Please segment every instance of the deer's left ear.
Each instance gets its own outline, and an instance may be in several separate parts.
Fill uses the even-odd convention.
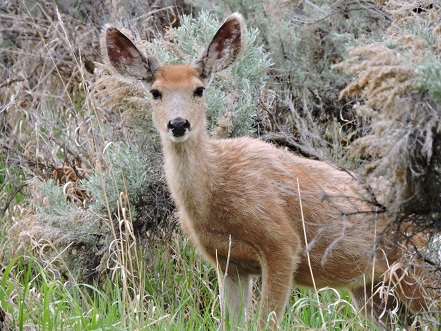
[[[208,79],[213,74],[229,67],[242,55],[246,47],[245,26],[242,16],[238,13],[231,14],[217,32],[209,45],[205,50],[200,58],[195,62],[195,67],[203,80]]]

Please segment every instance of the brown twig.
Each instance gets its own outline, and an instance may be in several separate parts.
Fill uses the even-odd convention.
[[[27,184],[25,183],[21,183],[23,184],[19,185],[13,193],[13,194],[10,195],[5,204],[5,205],[1,211],[0,216],[0,218],[3,217],[9,207],[11,203],[19,192],[21,191],[23,187],[27,186]]]

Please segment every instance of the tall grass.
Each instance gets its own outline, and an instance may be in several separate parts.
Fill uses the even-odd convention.
[[[69,282],[50,271],[50,265],[43,265],[33,256],[17,256],[6,265],[1,278],[0,299],[1,307],[7,314],[7,323],[12,331],[16,328],[28,330],[218,330],[220,317],[217,282],[214,269],[201,260],[187,242],[181,236],[177,236],[168,245],[160,244],[148,253],[141,248],[137,252],[141,256],[131,258],[140,259],[147,254],[155,254],[151,257],[155,262],[145,266],[134,276],[137,282],[126,281],[124,277],[115,275],[93,285]],[[371,330],[371,326],[356,314],[356,309],[350,304],[347,294],[331,289],[321,289],[317,299],[312,291],[304,290],[294,292],[282,325],[282,329],[300,329]],[[257,315],[252,315],[246,329],[252,330],[257,327]],[[320,316],[319,310],[325,312],[325,324]]]

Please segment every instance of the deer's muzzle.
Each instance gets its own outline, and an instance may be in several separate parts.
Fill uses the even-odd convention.
[[[175,137],[182,137],[185,135],[186,131],[190,129],[190,124],[187,119],[177,118],[170,121],[169,122],[167,126],[169,130],[173,135]]]

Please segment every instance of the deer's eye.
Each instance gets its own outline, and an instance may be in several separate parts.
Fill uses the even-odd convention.
[[[205,87],[197,87],[194,91],[194,96],[197,97],[201,97],[203,96],[204,88]]]
[[[151,95],[152,95],[153,99],[157,100],[158,99],[162,99],[162,93],[158,90],[154,89],[150,91]]]

